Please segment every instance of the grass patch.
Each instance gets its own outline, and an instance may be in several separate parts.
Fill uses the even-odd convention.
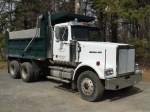
[[[150,68],[148,67],[140,67],[140,71],[142,71],[143,72],[142,77],[143,80],[145,81],[149,81],[150,83]]]
[[[7,69],[7,61],[4,61],[0,60],[0,69]]]

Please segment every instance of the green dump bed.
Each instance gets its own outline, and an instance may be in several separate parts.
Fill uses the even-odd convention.
[[[10,32],[6,32],[6,57],[14,57],[18,58],[33,59],[44,60],[47,58],[52,58],[52,52],[49,51],[53,48],[52,47],[49,42],[51,41],[52,43],[52,40],[51,35],[47,32],[52,32],[48,30],[51,28],[48,28],[48,13],[46,14],[44,14],[41,20],[40,28],[36,29],[31,29],[18,31]],[[54,27],[54,25],[60,23],[69,22],[70,20],[74,20],[76,17],[80,23],[80,21],[85,22],[89,22],[95,20],[93,19],[95,18],[91,17],[80,15],[70,13],[60,12],[62,13],[52,14],[51,17],[51,23]],[[36,38],[34,38],[32,42],[31,42],[32,39],[36,34]],[[29,45],[30,42],[32,43]],[[28,48],[27,46],[30,45],[29,46]],[[25,50],[26,48],[26,46],[27,50]]]
[[[26,51],[24,51],[27,46],[30,42],[32,38],[31,37],[29,38],[24,36],[23,34],[22,35],[20,34],[20,39],[19,37],[19,33],[25,33],[24,32],[22,29],[22,31],[16,32],[6,32],[6,56],[9,57],[25,58],[28,59],[35,59],[44,60],[46,57],[46,39],[44,35],[43,36],[41,35],[37,37],[33,40],[29,46]],[[24,31],[27,32],[31,32],[28,30]],[[23,36],[25,37],[23,38],[22,38]],[[17,38],[14,38],[15,37]]]

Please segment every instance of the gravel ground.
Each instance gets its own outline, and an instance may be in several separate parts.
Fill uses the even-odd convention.
[[[90,112],[126,112],[124,111],[133,112],[150,112],[150,82],[143,82],[143,81],[133,87],[133,89],[125,93],[124,93],[120,91],[105,91],[103,97],[100,101],[96,102],[88,102],[80,98],[80,96],[78,92],[77,91],[73,91],[67,86],[55,81],[44,79],[44,78],[37,82],[33,83],[25,83],[20,79],[12,79],[9,74],[4,72],[0,72],[0,112],[53,112],[85,112],[83,111]]]

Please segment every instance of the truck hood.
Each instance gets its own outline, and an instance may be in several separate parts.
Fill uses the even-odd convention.
[[[79,55],[79,62],[84,63],[88,62],[86,61],[97,63],[95,62],[100,61],[100,67],[104,72],[104,69],[113,68],[114,72],[113,77],[116,77],[118,73],[119,74],[123,74],[128,72],[132,72],[134,71],[135,55],[135,51],[134,46],[130,46],[129,44],[116,43],[104,42],[85,42],[79,41],[80,47],[81,47],[81,51]]]
[[[104,64],[105,63],[104,61],[106,57],[107,65],[113,66],[116,66],[117,47],[120,46],[127,46],[128,44],[115,43],[105,42],[87,42],[79,41],[79,42],[81,49],[79,61],[82,62],[89,60],[90,62],[90,60],[95,61],[99,61]],[[114,65],[111,64],[113,63]]]

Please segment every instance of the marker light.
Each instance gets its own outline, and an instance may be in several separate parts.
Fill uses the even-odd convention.
[[[96,64],[98,67],[100,65],[100,61],[97,61]]]
[[[89,23],[87,22],[81,22],[82,24],[87,25]]]

